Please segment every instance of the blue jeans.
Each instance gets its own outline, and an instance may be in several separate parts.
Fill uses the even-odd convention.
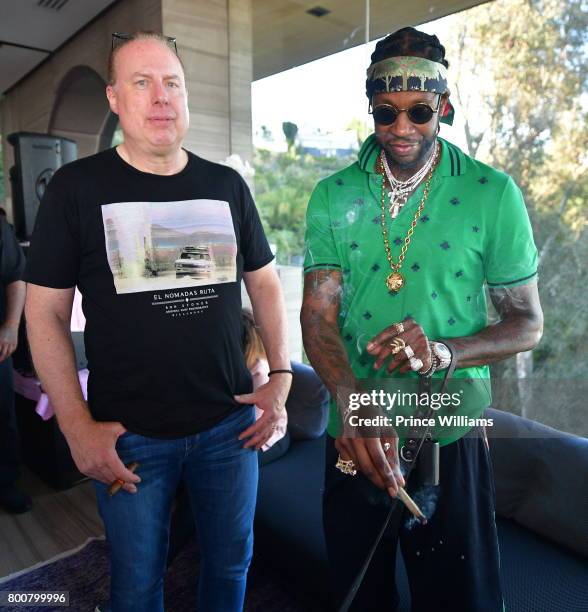
[[[238,409],[211,429],[191,436],[170,440],[153,439],[127,432],[118,439],[116,449],[125,465],[135,460],[140,463],[137,473],[141,478],[136,495],[122,491],[109,498],[107,485],[95,482],[99,508],[111,550],[111,612],[163,612],[163,582],[168,548],[170,515],[178,484],[184,480],[193,510],[202,555],[198,597],[198,612],[236,612],[242,610],[245,593],[247,572],[251,561],[253,542],[253,522],[256,499],[258,475],[257,452],[245,448],[237,436],[255,421],[253,407]]]

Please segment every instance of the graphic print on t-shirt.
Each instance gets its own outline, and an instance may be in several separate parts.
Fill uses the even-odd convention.
[[[102,205],[102,213],[108,261],[113,278],[117,294],[183,288],[237,281],[237,244],[229,205],[226,201],[198,199],[172,202],[124,202]]]

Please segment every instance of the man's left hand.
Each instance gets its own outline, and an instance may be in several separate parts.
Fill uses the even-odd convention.
[[[17,348],[18,340],[18,326],[3,324],[5,325],[0,326],[0,362],[2,362],[12,355]]]
[[[235,396],[236,401],[242,404],[253,404],[263,411],[262,416],[252,425],[239,435],[240,440],[247,439],[244,448],[254,448],[258,451],[273,434],[279,421],[285,410],[285,404],[292,381],[290,374],[277,374],[267,383],[261,386],[252,393]]]
[[[370,341],[367,346],[368,353],[375,357],[374,369],[380,369],[391,355],[393,349],[390,343],[396,338],[400,338],[412,349],[414,356],[422,361],[423,365],[421,371],[426,372],[431,366],[431,352],[428,339],[421,326],[410,317],[401,322],[404,331],[399,331],[399,322],[387,327]],[[405,373],[411,370],[410,362],[405,350],[403,348],[391,358],[387,365],[387,372],[389,373],[398,368],[399,373]]]

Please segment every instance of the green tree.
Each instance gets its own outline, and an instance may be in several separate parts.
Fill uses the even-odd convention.
[[[298,127],[295,123],[289,122],[283,122],[282,127],[287,143],[288,147],[288,151],[292,153],[295,151],[295,143],[298,132]]]
[[[588,4],[583,0],[496,0],[453,17],[453,35],[446,42],[455,98],[465,117],[465,136],[470,154],[512,175],[522,189],[533,224],[540,260],[540,293],[545,316],[544,338],[531,359],[523,355],[494,370],[502,377],[524,374],[532,380],[574,378],[585,385],[588,369],[584,355],[587,338],[588,308],[585,298],[586,274],[585,263],[588,259],[586,220],[588,196],[588,117],[586,101],[588,90]],[[575,385],[553,385],[559,395],[520,397],[521,410],[531,417],[577,433],[588,435],[588,423]]]
[[[371,130],[367,123],[358,118],[353,118],[349,123],[346,128],[347,130],[351,130],[355,131],[357,135],[358,145],[360,148],[369,135]]]
[[[289,153],[274,153],[261,149],[255,151],[254,163],[255,171],[255,185],[256,203],[269,240],[278,246],[277,258],[279,263],[288,264],[295,260],[300,261],[304,251],[305,214],[310,195],[318,181],[352,163],[352,159],[316,157],[306,154],[293,156]]]

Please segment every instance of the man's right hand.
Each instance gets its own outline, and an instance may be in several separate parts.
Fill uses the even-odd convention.
[[[65,434],[74,461],[80,472],[89,477],[109,485],[119,479],[124,482],[123,489],[130,493],[136,493],[137,489],[135,485],[141,481],[140,477],[127,469],[116,452],[115,446],[117,440],[126,430],[122,424],[117,422],[99,422],[89,418],[80,423]]]
[[[380,489],[386,489],[392,497],[396,497],[399,487],[405,486],[405,481],[402,475],[398,458],[398,438],[385,436],[379,438],[357,437],[342,437],[335,439],[335,446],[343,460],[353,460],[356,467]],[[384,444],[390,444],[388,450],[384,452]]]

